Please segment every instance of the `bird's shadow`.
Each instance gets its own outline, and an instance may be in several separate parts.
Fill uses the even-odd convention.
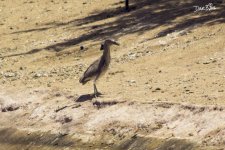
[[[93,93],[91,94],[87,94],[81,95],[78,97],[77,98],[75,101],[77,102],[81,102],[90,101],[95,98],[96,98],[95,94]],[[97,93],[97,97],[102,97],[100,96],[104,94],[98,93]]]

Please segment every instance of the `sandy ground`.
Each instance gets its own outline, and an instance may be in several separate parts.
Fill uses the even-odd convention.
[[[194,6],[204,6],[213,1],[181,1],[175,0],[167,1],[163,0],[155,1],[143,0],[139,1],[131,0],[131,12],[124,12],[124,1],[96,0],[89,1],[85,0],[76,1],[68,0],[35,0],[0,0],[0,101],[0,125],[2,129],[11,128],[30,133],[37,132],[49,132],[53,134],[66,135],[76,139],[80,139],[83,143],[94,143],[98,141],[112,146],[135,136],[148,138],[171,139],[185,139],[198,145],[202,148],[223,149],[225,145],[225,36],[224,4],[214,3],[215,10],[195,12]],[[113,46],[111,50],[112,59],[110,68],[97,84],[98,89],[104,94],[98,98],[92,97],[93,89],[92,81],[82,86],[79,82],[79,78],[91,62],[101,56],[100,43],[108,38],[114,38],[120,43],[119,47]],[[4,140],[0,140],[0,144],[5,144]],[[120,145],[118,149],[126,149]],[[185,147],[175,147],[180,150]],[[130,146],[137,141],[130,142]],[[80,49],[82,45],[84,49]]]

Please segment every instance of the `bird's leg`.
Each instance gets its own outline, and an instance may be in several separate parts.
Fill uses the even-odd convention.
[[[94,83],[94,94],[96,98],[102,96],[100,95],[104,95],[102,93],[98,92],[96,85]]]
[[[95,97],[98,97],[98,93],[95,82],[94,83],[94,93]]]
[[[95,97],[97,97],[101,95],[103,95],[99,92],[98,91],[96,86],[96,82],[100,74],[99,74],[95,77],[94,82],[94,93]]]

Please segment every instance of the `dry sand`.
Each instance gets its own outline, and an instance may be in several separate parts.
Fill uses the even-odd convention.
[[[100,149],[139,149],[141,144],[143,149],[164,149],[169,147],[173,149],[223,149],[225,144],[225,35],[224,4],[213,3],[217,10],[195,12],[194,6],[204,6],[211,1],[186,1],[170,0],[150,1],[146,0],[136,1],[131,1],[131,12],[124,12],[124,1],[94,0],[90,1],[84,0],[77,1],[67,0],[16,0],[0,0],[0,9],[0,117],[1,135],[0,140],[1,148],[15,149],[21,146],[28,148],[35,149],[41,144],[43,149],[55,149],[64,140],[55,140],[54,136],[44,135],[48,133],[54,135],[61,135],[87,144],[85,148],[80,145],[73,146],[73,142],[63,145],[63,148],[72,149],[76,147],[83,149],[95,148]],[[101,56],[100,43],[110,37],[114,38],[122,45],[112,47],[111,53],[112,59],[110,68],[103,78],[97,83],[97,87],[104,95],[98,98],[91,97],[89,94],[93,93],[92,81],[84,86],[79,83],[79,78],[91,62]],[[46,137],[53,137],[38,144],[39,139],[30,138],[38,135]],[[14,135],[19,139],[12,139]],[[26,137],[25,140],[17,140]],[[29,140],[35,144],[29,144]],[[81,45],[84,49],[80,50]]]

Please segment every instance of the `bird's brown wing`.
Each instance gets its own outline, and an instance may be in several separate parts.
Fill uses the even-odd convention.
[[[84,73],[82,77],[80,78],[79,82],[83,84],[84,84],[90,80],[92,79],[90,78],[92,78],[96,75],[98,74],[99,70],[99,66],[101,59],[97,59],[99,60],[94,61],[87,69]]]

